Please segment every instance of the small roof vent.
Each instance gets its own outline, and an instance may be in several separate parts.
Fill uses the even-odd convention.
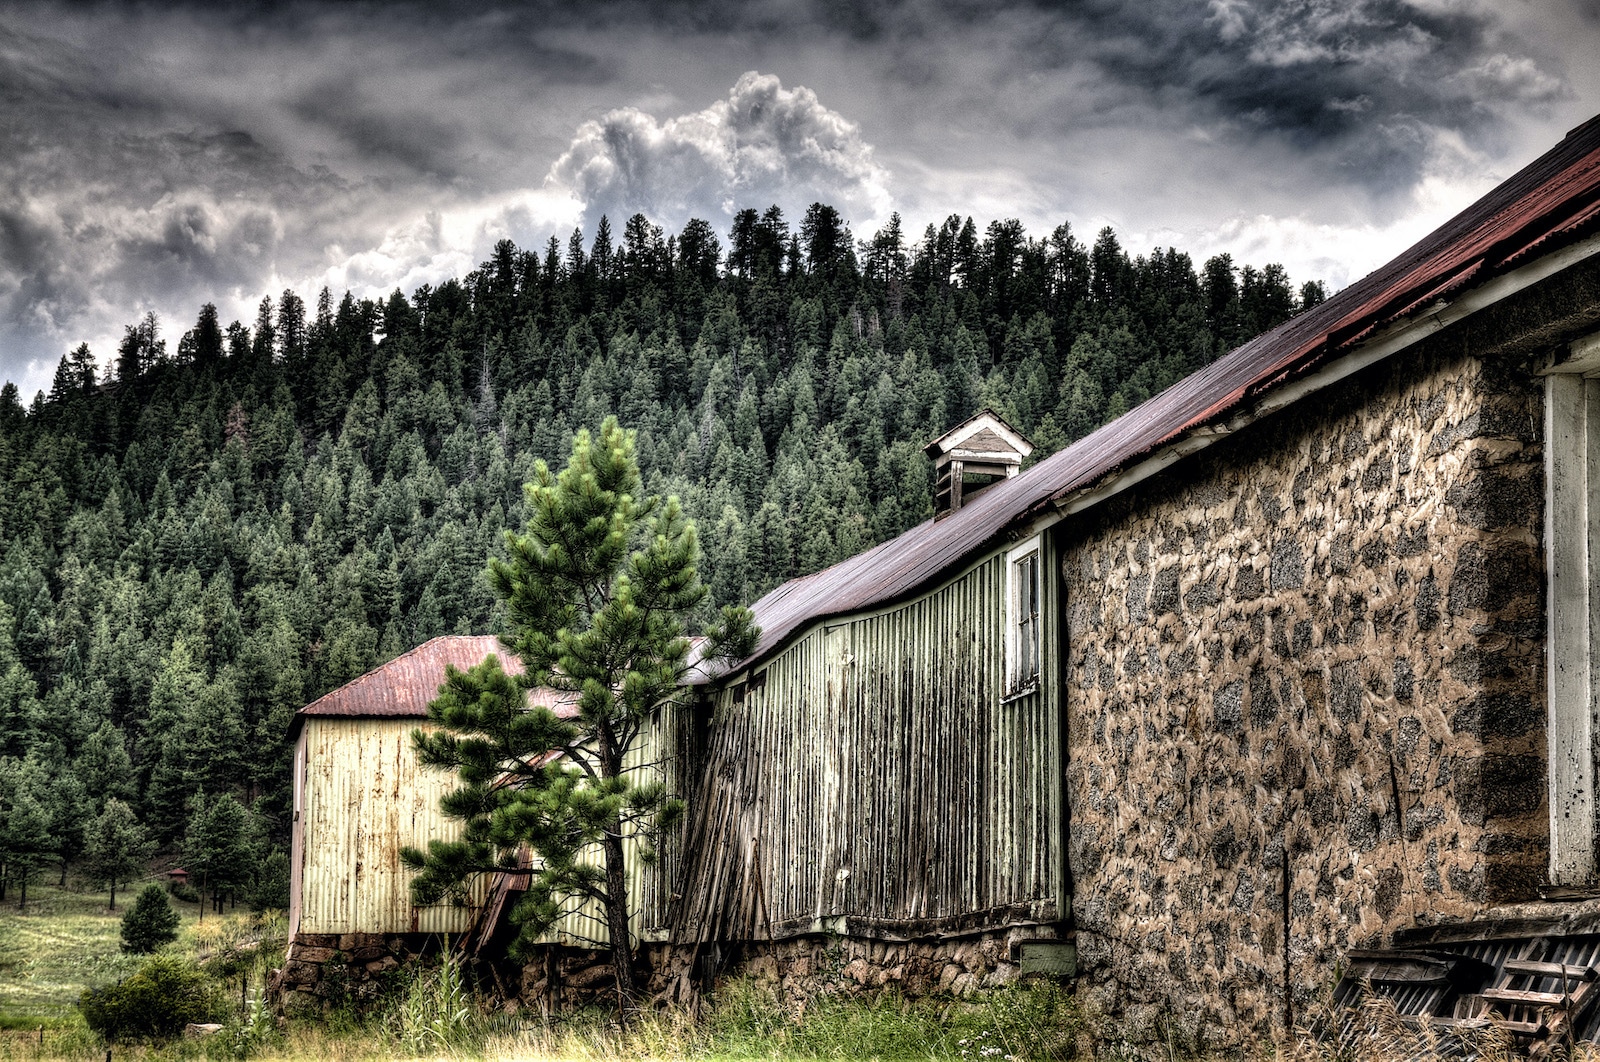
[[[927,444],[923,450],[935,461],[935,519],[941,519],[960,508],[963,502],[994,483],[1017,475],[1023,459],[1031,453],[1033,446],[1025,437],[991,410],[985,408]]]

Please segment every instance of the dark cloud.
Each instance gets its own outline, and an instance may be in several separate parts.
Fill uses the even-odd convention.
[[[264,293],[329,283],[378,292],[468,269],[503,234],[531,244],[585,216],[643,211],[670,225],[693,213],[718,221],[736,207],[833,201],[861,228],[896,207],[915,225],[951,211],[1093,227],[1109,222],[1202,249],[1221,238],[1322,271],[1350,268],[1427,211],[1448,209],[1600,106],[1593,54],[1600,27],[1595,0],[1508,5],[1489,0],[1063,0],[621,0],[587,3],[0,3],[0,375],[44,387],[56,357],[85,338],[106,358],[122,325],[155,308],[176,331],[207,299],[244,318]]]

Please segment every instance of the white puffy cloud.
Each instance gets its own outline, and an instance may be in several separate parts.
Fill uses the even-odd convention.
[[[885,219],[892,210],[888,171],[878,163],[856,124],[824,105],[813,90],[803,86],[785,89],[776,76],[751,71],[743,74],[725,97],[705,109],[661,121],[634,107],[613,110],[579,128],[575,140],[550,169],[550,185],[567,190],[586,205],[585,216],[592,221],[604,214],[618,220],[638,212],[675,228],[694,216],[720,222],[746,207],[762,208],[775,203],[794,214],[816,201],[831,203],[860,229]]]

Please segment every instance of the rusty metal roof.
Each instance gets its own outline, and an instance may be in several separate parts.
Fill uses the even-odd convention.
[[[1380,328],[1600,229],[1600,120],[1600,115],[1569,133],[1562,142],[1395,259],[1319,305],[1239,347],[1017,477],[991,486],[944,519],[922,523],[896,538],[814,574],[789,581],[762,597],[752,608],[763,631],[756,652],[735,670],[761,661],[815,622],[893,603],[917,593],[972,558],[992,549],[1011,530],[1028,523],[1067,495],[1092,484],[1193,429],[1222,419],[1249,401],[1350,352]]]
[[[290,730],[291,739],[308,716],[334,716],[380,718],[426,718],[428,703],[437,697],[448,665],[464,670],[482,662],[491,653],[498,655],[502,668],[509,674],[523,674],[522,660],[504,647],[496,636],[443,636],[429,640],[332,691],[300,709]],[[576,695],[541,687],[529,691],[530,703],[546,705],[562,715],[573,714]]]

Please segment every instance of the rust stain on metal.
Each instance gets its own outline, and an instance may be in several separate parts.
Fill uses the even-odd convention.
[[[1015,478],[993,486],[942,520],[926,522],[881,545],[815,574],[784,583],[753,606],[762,634],[756,653],[739,667],[750,667],[776,653],[815,622],[905,600],[994,547],[1008,531],[1048,510],[1054,501],[1090,485],[1194,429],[1220,419],[1272,387],[1279,386],[1339,357],[1382,327],[1519,265],[1537,249],[1544,253],[1592,234],[1600,225],[1600,120],[1600,116],[1572,131],[1564,141],[1391,262],[1312,309],[1245,344]]]

